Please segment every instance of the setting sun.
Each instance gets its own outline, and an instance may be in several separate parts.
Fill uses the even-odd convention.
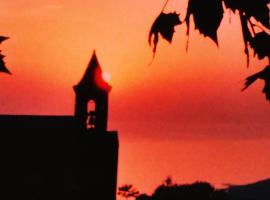
[[[110,82],[111,78],[111,74],[107,72],[103,72],[102,74],[102,78],[105,80],[103,81]]]

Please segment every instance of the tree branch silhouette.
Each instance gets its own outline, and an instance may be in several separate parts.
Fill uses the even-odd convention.
[[[247,66],[249,66],[249,51],[254,50],[254,58],[256,55],[258,59],[261,60],[267,57],[270,66],[270,21],[269,14],[270,0],[214,0],[216,1],[208,0],[188,0],[186,14],[184,22],[186,23],[187,27],[186,33],[188,38],[186,46],[186,50],[188,49],[190,26],[190,19],[193,15],[195,29],[198,29],[201,34],[211,39],[218,45],[217,31],[223,18],[224,8],[232,12],[240,18],[244,43],[245,46],[244,51],[247,57]],[[149,45],[154,47],[152,48],[154,58],[159,40],[159,35],[160,35],[171,44],[174,32],[174,26],[182,24],[179,17],[180,14],[172,13],[173,12],[167,14],[163,12],[168,3],[168,0],[166,0],[161,13],[154,22],[150,30],[149,37]],[[270,77],[268,76],[263,79],[266,83],[266,88],[270,89]],[[256,33],[255,26],[260,27],[260,31]],[[152,34],[155,36],[152,43]],[[270,91],[266,91],[267,95]],[[255,21],[255,24],[250,20]],[[269,98],[266,99],[270,101]]]

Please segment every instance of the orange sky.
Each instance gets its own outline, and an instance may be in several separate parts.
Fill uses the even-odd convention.
[[[140,190],[149,192],[169,174],[178,182],[191,182],[197,180],[206,180],[218,185],[225,183],[246,183],[270,176],[270,157],[269,116],[270,106],[261,92],[262,82],[257,83],[245,92],[240,92],[245,77],[250,74],[263,68],[268,61],[252,59],[250,68],[246,69],[246,62],[238,19],[232,16],[230,23],[227,11],[218,33],[220,48],[216,47],[214,43],[200,35],[197,31],[192,31],[190,37],[189,52],[185,53],[186,38],[185,33],[186,29],[185,25],[178,26],[171,46],[165,40],[160,40],[155,60],[151,66],[147,65],[151,62],[152,53],[147,43],[148,33],[152,23],[159,13],[163,5],[163,0],[136,1],[126,0],[98,0],[94,1],[72,0],[67,1],[39,0],[14,0],[0,2],[0,34],[12,37],[1,45],[2,53],[6,55],[5,61],[13,75],[0,74],[0,114],[37,114],[60,115],[73,114],[74,104],[74,97],[72,86],[79,81],[90,59],[93,49],[95,49],[103,70],[111,73],[113,89],[110,95],[109,128],[119,130],[120,143],[119,184],[132,183]],[[184,1],[170,0],[166,11],[184,11]],[[179,16],[184,19],[184,13]]]

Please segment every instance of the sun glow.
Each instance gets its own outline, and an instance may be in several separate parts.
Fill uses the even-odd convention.
[[[110,82],[111,78],[111,74],[107,72],[103,72],[102,74],[102,78],[105,80],[103,81]]]

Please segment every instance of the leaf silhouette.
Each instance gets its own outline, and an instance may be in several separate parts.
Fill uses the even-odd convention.
[[[269,35],[265,32],[261,32],[256,34],[255,33],[255,37],[251,39],[250,44],[250,45],[254,50],[255,55],[257,54],[259,59],[263,59],[264,57],[268,57],[270,60],[270,35]]]
[[[190,18],[192,14],[193,15],[195,27],[195,29],[198,29],[202,35],[210,37],[218,46],[217,32],[217,28],[218,29],[220,24],[223,17],[223,13],[222,0],[189,0],[188,5],[186,18],[187,30],[187,35],[189,35]]]
[[[252,35],[248,27],[248,21],[246,17],[244,16],[242,12],[240,12],[240,18],[242,30],[243,37],[245,49],[244,51],[247,57],[247,66],[249,66],[249,52],[248,45],[252,38]]]
[[[5,36],[0,36],[0,44],[4,41],[10,38]]]
[[[154,57],[156,50],[157,45],[159,38],[159,33],[160,33],[162,37],[166,40],[171,43],[172,41],[173,35],[175,31],[174,28],[174,26],[181,24],[181,22],[179,18],[179,14],[175,13],[177,12],[167,14],[163,12],[161,12],[161,14],[157,17],[152,26],[150,31],[148,40],[150,47],[152,44],[152,38],[154,35],[153,44],[154,45],[153,49]]]
[[[1,54],[1,50],[0,53],[0,72],[2,72],[6,73],[11,74],[10,72],[5,65],[5,64],[4,60],[3,60],[5,56]],[[9,37],[1,36],[0,37],[0,44],[7,39],[9,39]]]
[[[262,91],[264,94],[265,92],[266,98],[269,102],[270,100],[270,65],[266,66],[264,70],[261,71],[246,78],[246,80],[244,88],[243,87],[242,91],[249,87],[252,84],[258,79],[261,79],[265,81],[265,85]]]
[[[4,63],[3,59],[5,56],[1,54],[0,55],[0,72],[2,72],[6,73],[11,74],[10,72],[5,65],[5,61]]]
[[[234,13],[237,9],[238,10],[241,12],[242,12],[249,18],[253,16],[256,20],[262,23],[265,27],[270,28],[269,19],[269,9],[267,5],[268,4],[270,3],[270,0],[224,0],[224,2],[227,8],[231,9]]]

